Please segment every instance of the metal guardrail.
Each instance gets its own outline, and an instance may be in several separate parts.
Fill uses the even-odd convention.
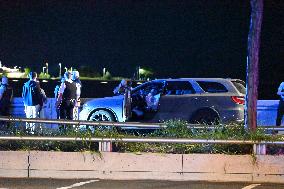
[[[80,125],[97,126],[103,126],[124,127],[130,127],[145,128],[149,129],[167,128],[166,127],[165,123],[151,123],[131,122],[96,122],[92,121],[74,120],[53,119],[30,118],[21,118],[5,117],[1,117],[0,115],[0,121],[17,122],[37,123],[56,124]],[[187,126],[188,128],[197,129],[205,129],[203,128],[210,129],[214,129],[220,126],[215,125],[208,125],[205,127],[201,124],[188,124]],[[284,131],[284,127],[276,126],[262,126],[260,127],[266,130]]]
[[[45,137],[39,136],[41,137],[31,136],[0,136],[0,140],[17,140],[38,141],[83,141],[87,140],[93,142],[133,142],[154,143],[174,143],[195,144],[201,144],[205,143],[210,144],[273,144],[284,145],[284,141],[261,141],[241,140],[223,140],[201,139],[194,139],[180,138],[176,139],[170,138],[111,138],[95,137],[84,139],[86,138],[70,137]]]
[[[100,151],[111,151],[111,142],[133,142],[156,143],[173,143],[196,144],[249,144],[253,145],[255,154],[266,154],[266,147],[265,145],[269,144],[284,145],[284,141],[262,141],[240,140],[218,140],[196,139],[184,139],[162,138],[105,138],[89,138],[86,140],[93,142],[99,142],[100,146]],[[112,126],[121,127],[125,126],[127,127],[150,128],[162,128],[167,126],[163,123],[148,123],[126,122],[95,122],[91,121],[59,120],[37,119],[20,118],[4,117],[0,117],[0,121],[15,122],[43,123],[56,124],[84,125],[95,126]],[[75,137],[46,137],[24,136],[19,137],[15,136],[0,136],[0,140],[19,140],[42,141],[82,141],[87,139]],[[268,130],[284,130],[284,127],[278,127],[268,126],[262,127]],[[204,130],[204,126],[194,124],[190,124],[187,128],[194,128],[198,129],[203,128]],[[213,129],[217,127],[211,126],[206,126],[207,129]]]

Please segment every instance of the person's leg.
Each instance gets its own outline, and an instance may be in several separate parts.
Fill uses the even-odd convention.
[[[34,109],[34,118],[40,118],[40,112],[42,108],[42,106],[40,105],[36,105]],[[40,123],[34,123],[34,130],[35,128],[38,132],[41,131],[42,128],[40,127]]]
[[[73,107],[69,101],[67,101],[65,106],[66,118],[68,120],[73,120]],[[71,125],[67,124],[65,125],[65,129],[67,129],[71,128]]]
[[[0,121],[0,131],[4,131],[6,128],[6,122],[4,121]],[[2,107],[0,107],[0,116],[4,116],[5,112],[4,108]]]
[[[276,126],[280,126],[281,124],[282,118],[284,114],[284,101],[282,98],[279,102],[277,113],[276,124]]]
[[[35,108],[34,106],[26,106],[25,108],[26,118],[33,118],[34,114]],[[27,131],[32,133],[34,129],[34,123],[26,123],[26,129]]]
[[[10,117],[10,105],[5,105],[4,107],[3,105],[1,112],[0,110],[0,115],[8,117],[9,115]],[[11,125],[10,122],[4,121],[3,124],[4,122],[4,126],[6,130],[7,130],[11,129]]]
[[[60,110],[56,108],[57,119],[60,119]]]
[[[67,117],[66,112],[66,103],[64,100],[61,104],[59,111],[60,115],[60,119],[66,119],[66,115]]]
[[[74,105],[70,102],[68,102],[66,108],[66,115],[68,120],[73,120],[73,111]]]
[[[37,106],[30,106],[31,108],[31,118],[39,118],[39,114],[38,109],[39,111],[39,105],[35,105]],[[30,123],[31,134],[34,134],[36,125],[35,123]]]
[[[60,118],[61,119],[66,119],[66,104],[67,103],[63,102],[62,103],[59,110]],[[64,124],[60,124],[59,126],[59,130],[62,131],[66,130],[65,129],[65,125]]]

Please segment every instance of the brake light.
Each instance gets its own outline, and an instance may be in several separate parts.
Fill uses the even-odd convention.
[[[236,103],[237,104],[245,105],[243,104],[245,104],[245,100],[243,96],[231,96],[232,101]]]

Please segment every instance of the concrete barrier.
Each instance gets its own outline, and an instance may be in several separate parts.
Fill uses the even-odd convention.
[[[284,183],[284,156],[258,155],[254,157],[250,155],[233,155],[211,154],[166,154],[144,153],[140,154],[128,153],[121,153],[105,152],[101,153],[79,152],[45,152],[41,151],[21,152],[12,152],[0,151],[0,177],[21,177],[44,178],[93,178],[106,179],[123,180],[136,179],[175,180],[213,181],[269,182],[278,183]]]
[[[20,178],[29,176],[29,152],[23,151],[4,151],[6,152],[0,151],[0,177],[18,177]]]

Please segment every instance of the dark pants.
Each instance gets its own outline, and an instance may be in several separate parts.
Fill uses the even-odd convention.
[[[69,100],[64,100],[61,105],[60,108],[60,119],[64,119],[73,120],[73,114],[74,102]]]
[[[10,110],[9,112],[10,105],[4,105],[0,104],[0,116],[10,116]],[[0,121],[0,130],[7,130],[9,127],[9,122],[4,121]]]
[[[60,119],[64,119],[73,120],[73,111],[74,105],[73,101],[67,100],[63,100],[59,110],[60,118]],[[62,132],[66,132],[68,128],[70,128],[67,124],[63,124],[59,126],[59,130]]]
[[[284,114],[284,100],[281,98],[279,102],[278,110],[277,113],[276,126],[280,126],[281,125],[281,121]]]

